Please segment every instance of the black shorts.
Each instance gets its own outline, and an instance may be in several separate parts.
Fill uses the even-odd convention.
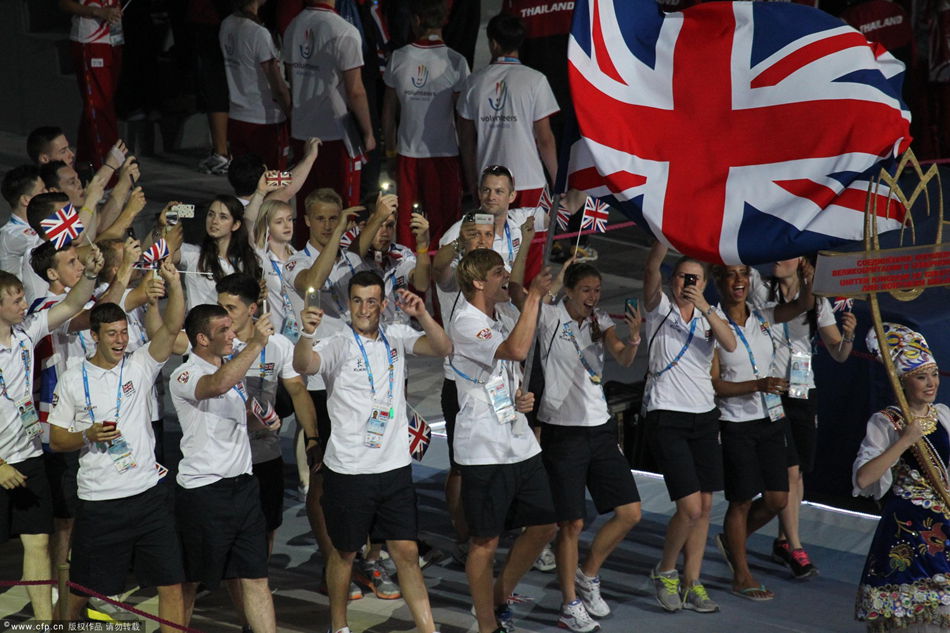
[[[222,579],[238,578],[251,579],[268,577],[266,526],[260,506],[258,481],[251,475],[241,475],[196,488],[188,489],[178,486],[176,498],[176,517],[184,556],[187,581],[204,583],[209,589],[216,589]]]
[[[324,468],[323,494],[321,502],[330,539],[335,548],[343,552],[356,552],[365,544],[368,538],[375,542],[390,540],[416,540],[418,535],[416,495],[412,479],[411,466],[407,466],[381,473],[354,475],[343,474]]]
[[[446,426],[450,467],[454,469],[459,466],[454,460],[454,449],[453,444],[455,427],[457,415],[460,409],[459,404],[457,386],[455,381],[443,378],[441,393],[441,405]]]
[[[662,473],[671,500],[675,501],[697,492],[713,492],[723,489],[723,457],[719,439],[720,433],[719,411],[715,408],[705,413],[692,413],[664,410],[653,410],[646,415],[646,428],[650,449]]]
[[[801,473],[810,473],[814,469],[816,449],[817,431],[817,403],[815,399],[815,389],[809,391],[809,399],[790,398],[786,396],[782,397],[783,408],[788,421],[786,438],[787,446],[787,466],[799,466]]]
[[[557,522],[548,479],[540,454],[523,461],[510,464],[460,466],[461,478],[461,498],[470,533],[476,537],[495,537],[507,530],[529,526],[552,524]]]
[[[78,482],[79,452],[56,453],[44,451],[43,458],[48,482],[52,498],[53,516],[59,519],[69,519],[74,517],[79,502],[78,493]]]
[[[185,578],[180,544],[176,530],[172,492],[169,486],[158,484],[148,490],[130,497],[99,501],[80,500],[76,514],[72,539],[70,577],[74,582],[105,595],[114,595],[124,591],[128,570],[133,569],[138,585],[150,587],[173,585],[183,582]],[[73,590],[78,596],[82,592]]]
[[[4,543],[12,537],[24,534],[50,534],[53,530],[53,506],[49,484],[47,479],[43,457],[38,456],[11,465],[26,478],[25,486],[9,490],[0,487],[0,543]]]
[[[283,502],[283,475],[284,463],[282,457],[278,457],[272,460],[252,465],[253,473],[258,482],[261,507],[264,517],[267,531],[274,531],[282,524]]]
[[[564,426],[542,423],[541,430],[542,460],[548,475],[557,521],[568,521],[586,518],[585,486],[589,491],[599,514],[604,514],[624,505],[640,501],[638,490],[629,466],[619,448],[616,422],[610,421],[594,427]]]
[[[324,389],[320,390],[308,391],[315,408],[316,414],[316,422],[317,430],[322,451],[325,454],[332,428],[327,405],[328,392]]]
[[[722,421],[722,451],[724,459],[725,487],[725,498],[731,502],[744,502],[753,499],[756,495],[765,491],[788,491],[785,438],[787,422],[785,418],[776,422],[766,418],[747,422]]]
[[[196,84],[199,110],[206,112],[229,112],[229,91],[227,83],[224,61],[219,42],[219,26],[193,23],[189,25],[192,30],[195,54]]]

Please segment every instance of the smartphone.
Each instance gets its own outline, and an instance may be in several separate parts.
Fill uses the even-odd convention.
[[[186,218],[190,219],[195,217],[195,204],[176,204],[170,210],[170,212],[175,212],[179,218],[185,219]]]
[[[267,314],[269,306],[268,305],[268,300],[265,298],[261,300],[260,306],[261,308],[260,315]]]
[[[683,274],[684,280],[684,286],[692,286],[697,285],[698,281],[698,275],[694,274],[685,273]]]
[[[627,298],[625,301],[625,311],[632,315],[636,315],[638,308],[638,298]]]
[[[415,213],[420,215],[424,217],[427,217],[425,212],[424,210],[419,203],[413,203],[412,208],[412,213]]]
[[[313,307],[320,308],[320,291],[310,286],[307,291],[305,299],[305,307],[309,308]]]

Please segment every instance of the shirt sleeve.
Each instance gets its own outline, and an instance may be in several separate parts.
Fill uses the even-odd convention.
[[[602,332],[606,332],[610,328],[615,326],[615,323],[608,313],[598,310],[595,312],[598,324]]]
[[[358,68],[363,67],[363,60],[360,39],[358,33],[354,32],[347,32],[344,36],[340,37],[337,44],[337,69],[341,72]]]
[[[537,88],[536,93],[533,121],[538,121],[554,114],[560,110],[555,97],[548,81],[543,75],[540,75]]]
[[[322,375],[330,375],[336,373],[339,367],[345,360],[345,352],[347,345],[347,341],[340,335],[335,335],[325,339],[319,340],[314,347],[314,351],[320,356],[320,366],[319,373]],[[349,329],[345,334],[350,335]]]
[[[820,328],[838,324],[833,310],[831,304],[827,298],[823,297],[816,297],[817,326]]]
[[[293,346],[287,338],[279,334],[271,337],[271,341],[275,344],[279,354],[280,369],[279,376],[282,379],[291,379],[299,376],[299,374],[293,367]]]
[[[77,403],[75,395],[70,387],[76,383],[75,374],[71,372],[64,375],[62,380],[58,382],[51,400],[51,407],[48,419],[49,424],[62,428],[69,429],[77,428],[81,429],[88,428],[88,421],[78,420],[78,413],[83,407]],[[81,427],[76,424],[81,423]]]
[[[205,373],[200,371],[196,371],[196,365],[187,364],[180,367],[172,375],[169,382],[171,394],[188,401],[195,402],[198,400],[195,394],[196,386],[199,380]]]
[[[459,237],[461,221],[456,221],[445,231],[439,241],[439,247],[443,246],[453,241]]]
[[[384,83],[387,87],[394,88],[395,86],[394,67],[397,55],[399,51],[395,51],[390,57],[384,69],[382,77]]]
[[[456,105],[456,109],[459,116],[468,120],[474,120],[475,116],[473,111],[473,107],[470,101],[472,89],[470,81],[466,80],[460,85],[460,96]]]
[[[496,350],[505,341],[500,332],[492,329],[487,321],[475,317],[477,315],[462,314],[455,319],[451,329],[454,346],[454,354],[467,358],[487,367],[491,367],[494,363]]]
[[[267,29],[262,26],[254,31],[254,38],[251,44],[253,59],[258,63],[262,63],[279,58],[279,53],[273,39]]]
[[[466,81],[470,75],[470,71],[467,60],[464,56],[460,55],[453,56],[455,57],[457,79],[452,88],[454,93],[459,93],[463,90]]]
[[[391,339],[392,347],[401,346],[404,354],[409,355],[414,355],[414,346],[418,340],[424,336],[424,332],[420,332],[405,324],[395,324],[386,328],[387,337]]]
[[[49,310],[42,310],[42,311],[29,316],[24,324],[24,331],[33,343],[34,346],[44,337],[50,333],[49,326]]]
[[[881,454],[900,437],[884,414],[878,412],[872,415],[867,424],[865,436],[859,448],[857,456],[853,464],[852,473],[853,496],[871,496],[878,500],[890,489],[893,478],[890,469],[877,481],[862,490],[857,484],[857,472],[862,466]]]
[[[179,266],[182,270],[192,272],[196,271],[200,254],[200,248],[196,245],[188,243],[183,243],[180,248],[180,253]]]
[[[158,377],[165,363],[157,360],[151,355],[150,348],[151,342],[147,345],[141,347],[132,354],[129,361],[140,365],[146,371],[153,381]]]

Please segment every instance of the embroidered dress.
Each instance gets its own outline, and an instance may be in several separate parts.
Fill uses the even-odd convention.
[[[935,430],[924,436],[931,447],[920,456],[914,448],[904,452],[888,473],[872,486],[855,492],[882,498],[881,518],[872,541],[858,590],[855,615],[857,619],[867,622],[869,632],[898,630],[904,632],[947,631],[950,627],[950,511],[937,491],[940,483],[929,481],[920,465],[921,458],[931,461],[943,474],[950,458],[950,410],[944,405],[936,405],[938,420]],[[872,415],[853,472],[881,453],[900,436],[894,425],[901,422],[900,412],[892,408]]]

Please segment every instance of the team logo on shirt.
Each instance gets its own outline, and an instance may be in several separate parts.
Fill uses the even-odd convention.
[[[135,389],[132,381],[131,380],[127,382],[122,386],[123,395],[127,396],[131,395],[135,393]]]
[[[513,248],[517,248],[519,247],[521,242],[521,238],[513,238],[512,241],[512,246]]]
[[[305,29],[303,42],[299,45],[300,54],[303,58],[308,59],[312,56],[314,50],[312,29]]]
[[[288,272],[293,270],[298,262],[295,260],[291,260],[285,264],[285,268]]]
[[[508,93],[506,81],[502,80],[496,83],[494,97],[490,96],[488,100],[491,108],[496,111],[503,110],[507,103]]]
[[[189,373],[188,371],[184,371],[176,378],[177,382],[184,384],[188,382],[189,378]]]
[[[411,78],[412,83],[415,88],[422,88],[426,83],[428,79],[429,75],[429,70],[424,64],[420,64],[417,67],[416,75]]]
[[[23,229],[23,234],[31,237],[37,235],[36,231],[31,227],[27,227]]]
[[[492,338],[492,330],[489,328],[485,328],[476,333],[475,338],[482,340],[487,340]]]

